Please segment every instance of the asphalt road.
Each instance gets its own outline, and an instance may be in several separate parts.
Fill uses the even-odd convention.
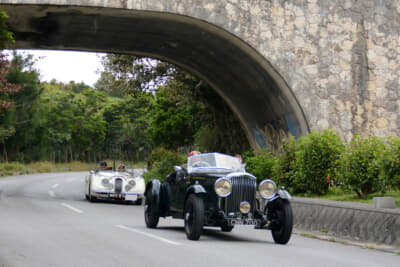
[[[223,233],[217,228],[206,228],[199,241],[187,241],[183,228],[183,220],[161,219],[158,229],[147,229],[144,223],[143,207],[120,203],[110,202],[89,203],[84,198],[84,172],[72,173],[41,174],[0,178],[0,267],[19,266],[143,266],[299,266],[400,266],[400,255],[308,238],[298,235],[293,235],[288,245],[278,245],[273,242],[270,232],[263,230],[255,230],[250,227],[238,226],[230,233]]]

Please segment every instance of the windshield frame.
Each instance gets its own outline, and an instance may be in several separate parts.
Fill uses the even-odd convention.
[[[239,159],[236,157],[216,152],[211,153],[203,153],[195,155],[188,157],[187,163],[187,167],[188,173],[208,173],[206,172],[215,173],[222,173],[241,172],[245,172],[245,165],[241,163]],[[212,165],[204,166],[193,166],[199,162],[203,162]],[[214,164],[211,164],[213,160]]]

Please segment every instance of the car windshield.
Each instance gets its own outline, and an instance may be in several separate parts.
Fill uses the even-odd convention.
[[[231,156],[223,154],[217,153],[205,153],[201,154],[195,155],[188,158],[188,173],[199,172],[216,172],[218,173],[223,172],[244,171],[244,165],[240,162],[238,158]]]

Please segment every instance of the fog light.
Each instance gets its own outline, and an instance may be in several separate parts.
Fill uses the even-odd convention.
[[[245,201],[244,201],[240,203],[240,211],[242,214],[246,214],[249,213],[251,206],[249,202]]]

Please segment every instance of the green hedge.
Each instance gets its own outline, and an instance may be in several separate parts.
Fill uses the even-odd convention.
[[[296,153],[297,161],[297,173],[294,184],[295,184],[296,191],[304,193],[312,193],[320,195],[326,194],[331,184],[336,180],[336,171],[338,164],[338,160],[344,148],[343,142],[341,140],[333,131],[325,130],[321,133],[317,132],[313,132],[306,136],[299,139],[298,144],[298,149]]]
[[[265,150],[260,150],[258,151],[251,151],[243,155],[243,159],[246,164],[246,171],[252,174],[257,177],[258,184],[261,180],[268,179],[273,179],[276,162],[276,158],[269,151]]]
[[[347,145],[345,150],[342,154],[339,163],[339,167],[337,172],[343,184],[341,185],[348,187],[353,191],[361,198],[366,198],[369,194],[377,192],[385,192],[389,187],[389,181],[381,174],[385,167],[381,165],[384,156],[388,151],[383,140],[376,137],[370,137],[363,139],[359,136],[355,136],[351,142]]]
[[[381,176],[381,180],[382,180],[389,184],[387,185],[392,188],[396,188],[400,190],[400,138],[387,138],[387,147],[381,158],[380,163],[381,170],[380,174]]]
[[[291,192],[298,195],[325,195],[330,188],[338,188],[355,192],[361,198],[365,198],[369,195],[378,193],[383,194],[388,190],[400,189],[400,138],[387,138],[369,137],[364,139],[357,135],[349,143],[345,143],[331,130],[325,130],[321,132],[313,132],[296,140],[292,137],[284,141],[278,155],[273,155],[266,150],[249,152],[244,155],[244,161],[247,165],[246,170],[256,176],[259,181],[266,178],[271,178],[280,186],[284,186]]]
[[[366,198],[372,194],[383,194],[388,190],[400,189],[400,138],[387,138],[369,137],[364,139],[357,135],[349,143],[345,143],[331,130],[325,130],[321,132],[313,132],[296,140],[292,137],[284,141],[278,155],[274,155],[267,150],[251,151],[244,153],[243,158],[247,172],[251,173],[257,177],[258,182],[264,179],[273,179],[279,187],[284,186],[292,193],[299,195],[325,195],[331,187],[334,190],[353,191],[361,198]],[[148,171],[145,175],[145,179],[157,178],[163,181],[167,175],[173,171],[173,166],[182,164],[186,161],[187,157],[162,148],[156,148],[148,159]]]

